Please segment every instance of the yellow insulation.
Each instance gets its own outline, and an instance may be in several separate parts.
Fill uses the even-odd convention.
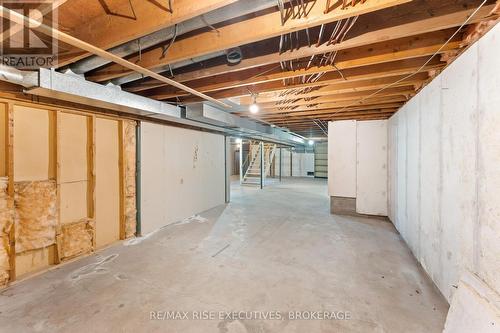
[[[14,199],[15,210],[14,219],[15,221],[16,253],[20,253],[28,250],[44,248],[55,243],[57,217],[56,182],[52,180],[40,181],[16,182],[14,185],[15,194]]]
[[[136,182],[135,178],[136,168],[136,145],[135,126],[135,122],[131,121],[124,121],[124,186],[125,196],[124,200],[125,220],[125,237],[128,238],[134,236],[136,229],[136,203],[135,199],[136,191]]]
[[[8,282],[9,278],[10,265],[9,258],[9,234],[11,229],[12,223],[12,210],[9,206],[8,194],[7,193],[8,177],[0,177],[0,286],[4,285]]]
[[[91,252],[93,249],[93,240],[95,236],[95,224],[93,220],[86,219],[73,223],[62,225],[61,230],[61,234],[58,239],[59,253],[61,259],[68,259]]]

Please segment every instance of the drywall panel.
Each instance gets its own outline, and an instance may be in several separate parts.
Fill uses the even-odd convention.
[[[165,144],[166,139],[164,126],[142,122],[141,125],[141,186],[142,190],[141,197],[141,230],[143,234],[154,230],[172,221],[167,221],[167,211],[164,205],[165,195],[169,189],[167,181],[166,168],[166,164],[170,162],[166,155]]]
[[[15,105],[14,110],[14,181],[42,180],[55,179],[55,115],[53,111],[32,108]]]
[[[479,223],[475,233],[476,241],[480,246],[476,250],[475,258],[477,271],[481,278],[488,283],[491,288],[500,294],[500,95],[499,91],[500,83],[500,68],[499,64],[500,52],[500,25],[496,25],[495,29],[483,37],[477,45],[478,49],[478,64],[480,64],[478,71],[478,131],[477,135],[479,142],[477,154],[478,208],[478,214],[477,219]]]
[[[120,238],[120,206],[119,165],[119,126],[118,121],[107,119],[97,118],[96,121],[96,222],[96,246],[101,247],[110,244]]]
[[[185,218],[224,203],[225,199],[224,137],[221,135],[149,123],[142,123],[141,136],[141,169],[142,207],[141,218],[142,232],[147,233],[155,230],[165,225],[179,221]]]
[[[376,121],[357,121],[357,161],[356,165],[357,169],[356,200],[356,213],[365,214],[387,216],[387,120],[378,120]]]
[[[289,177],[290,175],[290,150],[287,148],[282,148],[281,150],[278,148],[276,151],[275,157],[276,165],[275,173],[278,178],[280,170],[279,168],[280,158],[280,151],[282,155],[281,166],[282,177]],[[295,155],[296,153],[292,154]]]
[[[87,180],[88,176],[87,158],[88,152],[88,117],[80,115],[58,112],[58,155],[60,172],[58,182],[61,183]]]
[[[7,175],[6,168],[6,141],[7,119],[7,104],[1,103],[0,104],[0,178],[1,176],[5,176]]]
[[[60,202],[59,219],[61,224],[71,223],[85,218],[88,216],[87,203],[88,186],[87,181],[81,181],[75,182],[64,183],[59,185],[59,192]]]
[[[438,285],[442,285],[441,272],[441,260],[440,256],[441,250],[440,216],[441,194],[441,145],[439,144],[441,140],[441,77],[439,76],[421,91],[420,118],[420,182],[420,205],[419,209],[420,219],[420,235],[419,252],[421,263],[424,268]]]
[[[314,153],[304,153],[292,152],[292,164],[293,162],[292,171],[293,177],[307,177],[309,172],[314,172]]]
[[[55,264],[55,259],[56,249],[54,245],[48,247],[40,249],[33,250],[22,253],[16,255],[15,261],[16,273],[16,278],[21,278],[25,275],[29,273],[33,273],[47,268],[51,265]]]
[[[328,141],[328,171],[329,177],[328,181],[329,193],[330,196],[350,197],[353,198],[356,196],[356,121],[351,120],[341,121],[329,122]]]

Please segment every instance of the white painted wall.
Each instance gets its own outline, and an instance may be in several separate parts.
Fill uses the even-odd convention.
[[[307,177],[307,172],[314,172],[314,153],[300,153],[293,151],[291,155],[292,155],[292,177]],[[282,160],[282,177],[290,177],[290,149],[282,148],[281,151],[283,155]],[[276,166],[275,173],[278,178],[279,174],[279,167],[280,149],[277,149],[275,154],[276,160]]]
[[[357,121],[357,138],[356,203],[356,213],[365,214],[387,216],[387,120],[377,120],[375,121]]]
[[[142,233],[146,234],[168,224],[173,223],[221,204],[225,202],[224,159],[224,137],[221,135],[143,122],[141,130],[141,213]]]
[[[462,55],[389,120],[389,152],[390,180],[389,211],[390,217],[417,258],[447,299],[451,302],[460,279],[468,270],[478,276],[493,292],[500,293],[500,90],[500,24],[487,34]],[[483,311],[479,309],[468,308],[460,310],[465,317],[467,311]]]
[[[329,196],[347,197],[352,198],[356,197],[356,137],[356,121],[351,120],[341,121],[329,122],[328,139],[328,172],[329,176],[328,180]]]
[[[363,121],[346,120],[342,121],[329,122],[328,143],[328,172],[329,196],[356,198],[356,212],[362,214],[385,216],[388,214],[387,189],[387,120]]]

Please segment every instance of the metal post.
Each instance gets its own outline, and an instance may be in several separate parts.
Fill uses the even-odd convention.
[[[136,131],[136,237],[142,237],[141,230],[141,122],[137,122]]]
[[[279,159],[279,180],[281,183],[282,179],[282,149],[280,146],[279,150],[280,154]]]
[[[292,148],[290,148],[290,177],[294,176],[293,175],[293,163]]]
[[[240,184],[244,183],[243,182],[243,139],[240,144],[239,151],[239,168],[240,180]]]
[[[229,137],[225,136],[224,137],[224,144],[225,166],[225,202],[228,203],[230,202],[230,182],[231,184],[230,178],[232,166],[228,164],[229,160],[229,156],[231,152],[231,141]]]
[[[264,169],[264,146],[263,142],[260,142],[260,180],[260,188],[263,189],[263,185]]]

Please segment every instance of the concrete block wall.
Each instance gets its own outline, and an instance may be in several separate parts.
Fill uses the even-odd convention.
[[[472,274],[478,278],[495,293],[500,293],[500,62],[500,25],[499,24],[466,51],[389,120],[389,216],[421,264],[453,307],[453,299],[462,278],[467,274]]]

